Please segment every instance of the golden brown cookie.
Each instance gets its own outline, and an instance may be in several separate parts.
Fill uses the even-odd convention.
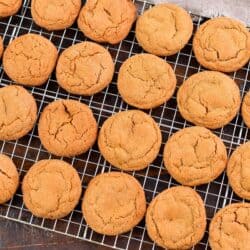
[[[37,25],[44,28],[48,30],[61,30],[69,27],[73,24],[77,17],[79,13],[81,6],[81,0],[32,0],[31,5],[31,14],[34,21]]]
[[[212,129],[220,128],[229,123],[236,115],[240,108],[240,92],[236,83],[228,76],[222,73],[213,71],[204,71],[195,74],[188,78],[181,86],[177,94],[177,101],[179,110],[183,118],[197,125],[206,127]]]
[[[111,81],[113,77],[114,71],[114,64],[111,56],[109,52],[103,47],[95,43],[91,42],[83,42],[72,46],[66,49],[60,56],[57,64],[56,71],[56,75],[59,85],[67,91],[74,94],[85,95],[92,95],[99,92],[107,86]]]
[[[213,250],[250,250],[250,203],[235,203],[225,207],[217,212],[210,224],[209,231],[209,243],[212,249]]]
[[[164,158],[164,164],[170,174],[180,183],[184,185],[191,186],[199,185],[207,183],[217,178],[222,173],[226,166],[227,162],[227,153],[226,148],[222,140],[206,128],[195,126],[194,127],[184,128],[172,135],[166,143],[163,156]]]
[[[16,167],[12,160],[7,156],[2,154],[0,154],[0,204],[2,204],[6,202],[11,199],[14,195],[16,191],[19,184],[19,175]]]
[[[92,147],[96,139],[97,135],[97,123],[94,117],[91,109],[86,105],[78,101],[72,100],[59,100],[53,102],[46,106],[41,115],[38,126],[38,131],[41,142],[44,147],[51,153],[58,156],[64,156],[68,157],[78,155],[84,153]]]
[[[33,96],[26,90],[23,87],[14,85],[4,87],[0,88],[0,140],[15,140],[20,138],[26,135],[34,126],[37,116],[37,107],[36,102]]]
[[[229,183],[235,193],[239,196],[246,199],[250,200],[250,147],[250,142],[247,142],[247,143],[240,145],[233,153],[228,161],[227,172]]]
[[[166,3],[164,4],[160,4],[153,7],[146,11],[138,18],[136,26],[136,37],[139,43],[145,51],[157,55],[162,56],[166,56],[175,54],[183,48],[188,42],[192,34],[193,29],[193,25],[191,17],[184,9],[174,4]]]
[[[87,0],[85,4],[80,12],[78,19],[78,25],[79,29],[83,32],[85,36],[95,41],[100,42],[107,42],[111,44],[117,44],[127,36],[136,18],[136,8],[131,0],[97,0]]]
[[[118,168],[129,171],[144,169],[155,160],[159,152],[162,140],[161,132],[159,127],[152,117],[141,111],[137,110],[126,111],[120,112],[108,118],[104,123],[99,133],[98,142],[99,149],[104,158],[113,165]]]
[[[22,0],[0,0],[0,18],[11,16],[17,13],[20,8],[22,4]]]
[[[138,181],[134,177],[124,173],[116,172],[107,173],[101,174],[92,179],[88,186],[83,198],[82,209],[84,217],[88,225],[96,232],[107,235],[116,235],[127,232],[137,225],[143,219],[146,209],[146,201],[144,192],[142,187]]]
[[[38,86],[43,84],[48,79],[54,68],[56,63],[57,57],[57,50],[53,43],[44,37],[40,35],[34,34],[25,34],[13,40],[7,47],[4,53],[3,58],[3,66],[6,73],[11,79],[20,84],[31,86]]]
[[[3,41],[2,37],[0,35],[0,59],[2,56],[4,48]]]
[[[78,203],[79,201],[82,189],[81,185],[81,181],[77,172],[71,165],[61,160],[41,160],[34,164],[29,170],[25,176],[22,184],[23,198],[25,205],[35,216],[43,218],[54,219],[58,219],[64,217],[70,213]]]
[[[225,17],[217,17],[209,20],[202,24],[196,33],[194,37],[193,44],[193,50],[197,60],[203,66],[211,70],[215,70],[225,72],[232,72],[237,70],[243,67],[247,63],[250,58],[250,34],[247,28],[240,21]]]
[[[248,91],[244,97],[242,104],[241,111],[242,116],[244,121],[248,128],[250,128],[250,91]]]
[[[199,242],[202,238],[205,232],[206,224],[206,213],[203,201],[197,192],[190,188],[189,187],[177,186],[168,189],[157,195],[150,204],[147,210],[146,217],[146,225],[148,234],[151,239],[156,242],[156,244],[164,248],[173,249],[188,249]]]
[[[124,62],[121,67],[119,72],[118,79],[117,83],[119,92],[123,99],[129,104],[138,108],[144,109],[148,109],[153,108],[159,106],[171,98],[174,92],[176,85],[176,77],[174,72],[171,66],[164,60],[156,56],[149,54],[138,54],[131,57]]]

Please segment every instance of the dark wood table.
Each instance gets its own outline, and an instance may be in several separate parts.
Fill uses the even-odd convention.
[[[54,250],[58,249],[63,250],[63,249],[82,250],[88,249],[89,250],[108,250],[109,248],[90,243],[85,241],[73,238],[55,233],[43,230],[16,222],[5,219],[0,218],[0,250],[7,249],[15,250],[20,249],[36,250],[45,249]]]

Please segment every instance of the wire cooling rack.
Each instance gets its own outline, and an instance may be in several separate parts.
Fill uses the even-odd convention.
[[[118,249],[160,249],[147,236],[144,220],[130,232],[115,237],[103,236],[92,231],[86,224],[82,216],[80,203],[70,215],[62,219],[54,221],[36,218],[23,205],[21,189],[19,188],[14,198],[6,204],[0,207],[0,217],[17,221],[44,229],[53,231],[84,240]],[[100,93],[90,97],[77,96],[69,94],[58,87],[54,73],[43,87],[28,88],[36,99],[40,113],[48,103],[61,98],[70,98],[78,100],[90,106],[100,127],[103,121],[116,112],[133,108],[123,102],[117,91],[116,83],[118,70],[123,61],[132,55],[143,52],[135,38],[134,27],[127,38],[118,45],[107,46],[116,64],[116,70],[114,78],[110,86]],[[169,136],[180,129],[191,125],[181,118],[176,106],[176,94],[172,99],[163,105],[147,112],[159,123],[163,137],[163,142],[159,156],[147,169],[131,173],[140,181],[146,193],[147,203],[157,194],[165,189],[178,184],[169,175],[163,166],[162,155],[163,147]],[[0,20],[0,34],[3,38],[5,46],[16,37],[29,32],[40,34],[50,39],[57,47],[61,51],[73,44],[86,40],[82,33],[78,30],[76,25],[63,31],[57,32],[48,32],[35,25],[31,20],[30,0],[24,0],[22,8],[16,16]],[[37,125],[29,134],[20,140],[0,142],[0,152],[9,155],[17,165],[22,180],[28,169],[38,160],[56,157],[49,154],[41,145],[37,131]],[[195,188],[203,199],[206,205],[207,217],[209,222],[217,210],[229,203],[243,201],[234,194],[229,186],[225,172],[213,182]],[[64,158],[76,168],[81,178],[84,192],[90,179],[100,173],[115,170],[101,156],[96,145],[88,152],[72,159]],[[179,86],[186,78],[202,69],[196,60],[192,51],[192,45],[190,41],[187,46],[176,55],[165,58],[173,67],[177,76]],[[229,154],[239,145],[248,140],[250,136],[248,131],[239,114],[230,124],[214,132],[224,140]],[[239,85],[242,97],[250,86],[249,64],[231,75]],[[140,0],[134,0],[139,14],[151,7],[150,3]],[[4,86],[12,83],[0,66],[0,85]],[[209,249],[207,230],[204,239],[193,249]],[[195,29],[206,19],[201,17],[193,16]]]

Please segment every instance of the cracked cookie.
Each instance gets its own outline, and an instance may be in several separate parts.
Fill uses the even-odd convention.
[[[235,193],[242,198],[244,198],[250,200],[250,147],[250,142],[247,142],[247,143],[240,145],[232,154],[228,162],[227,169],[227,174],[229,182],[229,183]]]
[[[159,127],[152,117],[141,111],[137,110],[126,111],[120,112],[110,117],[106,120],[101,128],[98,139],[98,143],[99,149],[104,158],[114,166],[123,170],[131,171],[144,169],[155,160],[159,152],[162,140],[161,132]]]
[[[20,86],[11,85],[4,87],[0,88],[0,140],[15,140],[20,138],[24,136],[34,127],[37,116],[37,107],[36,102],[33,96],[26,90]]]
[[[0,18],[11,16],[17,13],[20,8],[22,4],[22,0],[0,0]]]
[[[204,71],[195,74],[188,78],[181,86],[177,94],[177,102],[179,110],[183,118],[197,125],[206,127],[212,129],[220,128],[229,123],[236,115],[240,108],[240,91],[236,83],[228,76],[222,73],[213,71]]]
[[[250,250],[250,203],[235,203],[225,207],[217,212],[210,224],[209,231],[209,243],[212,250]]]
[[[139,182],[132,176],[124,173],[116,172],[100,174],[91,180],[83,197],[82,208],[83,215],[88,225],[96,232],[107,235],[116,235],[124,233],[130,230],[140,222],[144,216],[146,209],[146,201],[143,189]]]
[[[222,173],[226,166],[227,162],[227,153],[226,148],[222,140],[206,128],[196,126],[194,127],[184,128],[172,135],[165,145],[163,156],[164,158],[164,165],[173,178],[183,185],[192,186],[204,184],[209,182],[217,178]]]
[[[71,165],[61,160],[56,160],[43,160],[39,161],[32,166],[24,177],[22,185],[23,199],[25,205],[32,213],[34,215],[38,217],[50,219],[57,219],[62,218],[68,215],[75,207],[79,201],[82,189],[81,185],[81,181],[77,172]]]
[[[7,156],[2,154],[0,154],[0,204],[2,204],[6,202],[11,199],[14,195],[16,191],[19,184],[19,175],[16,167],[12,160]]]
[[[131,0],[115,0],[117,1],[109,0],[87,0],[85,4],[80,12],[78,19],[78,25],[79,29],[83,32],[85,36],[95,41],[100,42],[107,42],[111,44],[117,44],[127,36],[136,18],[136,8],[134,4]]]
[[[81,6],[81,0],[32,0],[31,5],[31,14],[34,21],[37,25],[51,31],[54,30],[61,30],[69,27],[73,24],[77,17],[79,13]]]
[[[56,71],[56,75],[59,85],[64,89],[69,92],[74,94],[85,95],[92,95],[99,92],[105,88],[111,81],[113,77],[114,71],[114,64],[111,56],[109,52],[103,47],[95,43],[91,42],[83,42],[72,46],[66,49],[60,56],[57,64]]]
[[[98,131],[97,123],[94,117],[91,109],[86,105],[78,101],[72,100],[59,100],[53,102],[46,106],[41,115],[38,125],[38,132],[42,145],[51,153],[58,156],[62,156],[69,157],[81,154],[87,151],[95,142],[97,135],[97,129]]]
[[[51,41],[44,37],[40,35],[30,33],[20,36],[15,39],[9,44],[5,50],[3,57],[3,66],[4,70],[9,77],[17,83],[29,86],[39,86],[43,84],[48,79],[54,68],[56,63],[57,57],[57,50]]]
[[[250,57],[250,34],[247,28],[239,21],[230,18],[224,17],[220,17],[211,19],[206,22],[200,26],[194,37],[193,42],[193,50],[196,58],[201,65],[211,70],[215,70],[225,72],[232,72],[237,70],[241,68],[249,61]]]
[[[153,7],[143,13],[138,19],[136,25],[136,37],[139,43],[145,51],[160,56],[167,56],[175,54],[183,48],[188,42],[192,34],[193,28],[193,23],[190,15],[182,8],[174,4],[160,4]]]
[[[248,91],[245,96],[242,103],[241,112],[243,119],[248,128],[250,128],[250,91]]]
[[[199,242],[202,238],[205,232],[206,224],[206,213],[204,204],[198,193],[189,187],[177,186],[168,189],[157,195],[150,204],[147,210],[146,217],[146,226],[149,237],[158,245],[164,248],[173,249],[188,249]]]
[[[149,54],[138,54],[127,59],[122,65],[119,72],[118,79],[117,83],[119,92],[123,99],[129,104],[138,108],[145,109],[150,109],[159,106],[171,98],[174,92],[176,85],[176,77],[174,72],[171,66],[164,60],[156,56]]]

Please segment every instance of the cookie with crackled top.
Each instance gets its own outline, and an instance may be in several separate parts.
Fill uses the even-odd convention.
[[[212,129],[220,128],[229,123],[236,115],[240,108],[241,99],[240,98],[240,90],[236,83],[228,76],[220,72],[212,71],[204,71],[195,74],[188,78],[181,86],[177,94],[177,100],[178,108],[183,118],[199,126],[203,126]]]
[[[142,111],[136,110],[132,110],[128,111],[122,111],[108,118],[102,126],[98,138],[98,144],[100,152],[106,160],[116,167],[127,171],[140,170],[145,168],[155,160],[159,152],[162,140],[161,132],[159,127],[152,117]]]
[[[127,36],[136,18],[136,8],[134,4],[131,0],[115,0],[117,1],[109,0],[87,0],[85,4],[80,12],[78,19],[78,25],[79,29],[83,32],[85,36],[95,41],[100,42],[106,42],[112,44],[117,44]]]
[[[117,86],[118,86],[118,90],[124,100],[129,104],[138,108],[143,109],[148,109],[153,108],[159,106],[171,98],[175,90],[176,84],[176,77],[174,72],[171,66],[164,60],[156,56],[149,54],[138,54],[127,59],[122,65],[119,71]]]
[[[158,245],[164,248],[171,249],[189,249],[200,241],[205,233],[206,225],[206,213],[204,204],[201,198],[197,192],[189,187],[177,186],[178,187],[173,187],[166,190],[157,195],[151,202],[147,210],[146,217],[146,226],[149,237]]]
[[[225,72],[231,72],[236,71],[241,68],[249,61],[250,57],[250,34],[247,28],[239,21],[231,18],[225,17],[217,17],[209,20],[202,24],[196,33],[193,40],[193,50],[196,58],[201,65],[211,70],[215,70]]]
[[[105,88],[111,81],[113,77],[114,71],[114,64],[111,56],[108,50],[101,46],[95,43],[91,42],[83,42],[72,46],[63,51],[58,60],[56,71],[56,75],[58,83],[62,88],[71,93],[81,95],[92,95],[99,92]]]
[[[88,186],[83,198],[82,207],[83,215],[88,225],[96,232],[107,235],[116,235],[124,233],[130,230],[140,222],[144,216],[146,209],[146,198],[142,187],[138,181],[132,176],[124,173],[116,172],[107,173],[101,174],[92,179]]]
[[[17,83],[24,85],[31,86],[39,86],[46,82],[53,70],[56,64],[57,58],[57,50],[51,41],[44,37],[40,35],[34,34],[29,33],[18,37],[11,42],[7,47],[4,52],[3,59],[3,67],[5,72],[11,79]]]
[[[38,125],[38,132],[42,145],[51,153],[58,156],[62,156],[69,157],[81,154],[87,151],[95,142],[97,135],[97,123],[94,117],[91,109],[86,105],[78,101],[72,100],[59,100],[53,102],[46,106],[41,115]]]
[[[192,34],[193,28],[193,24],[191,16],[182,8],[177,5],[168,3],[164,3],[155,6],[145,11],[138,19],[136,25],[136,37],[139,43],[146,52],[160,56],[167,56],[175,54],[183,48],[188,42]]]
[[[250,128],[250,91],[248,91],[244,97],[242,104],[241,111],[242,116],[244,121],[248,128]]]
[[[224,250],[228,249],[235,250],[248,250],[250,246],[250,203],[233,203],[219,210],[215,215],[210,224],[209,231],[209,241],[210,247],[214,250]]]
[[[69,214],[75,207],[79,201],[82,189],[81,185],[81,181],[79,176],[76,170],[69,164],[61,160],[41,160],[34,164],[29,170],[25,176],[23,180],[22,186],[23,198],[25,206],[32,212],[32,214],[38,217],[52,219],[57,219],[62,218]]]
[[[0,0],[0,18],[2,18],[6,17],[11,16],[17,13],[20,8],[22,4],[22,0]]]

